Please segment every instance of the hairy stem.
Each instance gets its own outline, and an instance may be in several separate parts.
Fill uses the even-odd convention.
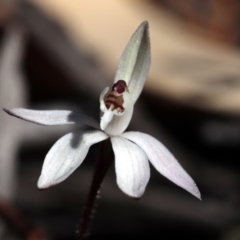
[[[100,147],[99,157],[97,161],[92,181],[88,197],[85,206],[82,217],[80,223],[80,227],[79,231],[78,240],[82,240],[86,239],[92,214],[92,213],[94,209],[96,199],[99,194],[99,191],[103,180],[113,160],[114,155],[111,146],[109,139],[108,141],[101,142]]]

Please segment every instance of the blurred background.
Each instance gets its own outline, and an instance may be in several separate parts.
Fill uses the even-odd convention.
[[[120,56],[130,37],[142,21],[148,20],[150,25],[152,63],[147,81],[143,92],[135,107],[134,117],[128,129],[149,133],[165,144],[195,181],[202,194],[201,202],[163,177],[152,168],[151,178],[146,191],[142,199],[135,201],[124,195],[117,187],[113,165],[105,178],[91,228],[91,235],[89,239],[111,239],[212,240],[240,240],[240,232],[240,62],[240,2],[236,0],[150,0],[81,1],[71,0],[0,0],[0,108],[23,107],[33,109],[70,109],[84,112],[99,120],[99,95],[104,87],[111,85]],[[56,140],[68,132],[85,126],[73,126],[43,127],[15,119],[0,110],[0,240],[16,240],[20,239],[35,240],[50,239],[57,240],[76,239],[77,227],[90,185],[95,163],[98,146],[93,146],[83,164],[66,181],[48,190],[39,191],[36,186],[45,155]]]

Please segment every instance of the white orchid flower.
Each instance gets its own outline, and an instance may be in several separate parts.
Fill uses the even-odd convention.
[[[105,88],[100,96],[100,108],[102,114],[100,124],[100,129],[98,123],[92,119],[80,114],[70,111],[39,111],[16,108],[9,110],[3,109],[9,114],[27,121],[43,125],[81,124],[83,123],[98,129],[85,132],[73,132],[66,135],[61,138],[55,143],[46,156],[38,183],[40,189],[49,187],[59,183],[64,180],[81,165],[92,145],[110,138],[115,158],[115,167],[117,182],[120,189],[126,194],[132,197],[137,198],[141,197],[144,192],[150,177],[150,173],[149,160],[158,172],[176,184],[200,199],[200,193],[196,185],[192,179],[182,167],[172,154],[168,151],[164,145],[150,135],[139,132],[124,132],[128,126],[133,114],[134,105],[142,90],[150,67],[150,46],[148,26],[148,22],[143,22],[132,36],[121,57],[112,88]]]

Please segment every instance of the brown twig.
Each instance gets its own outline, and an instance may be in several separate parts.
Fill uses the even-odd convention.
[[[8,202],[3,200],[4,199],[0,199],[0,215],[3,220],[20,235],[24,237],[24,239],[31,240],[47,240],[48,238],[46,232],[46,231],[41,228],[35,226],[25,217],[21,211],[12,205]]]

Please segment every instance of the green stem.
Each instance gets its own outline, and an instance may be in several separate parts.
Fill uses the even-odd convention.
[[[114,157],[110,142],[109,140],[100,143],[100,152],[99,157],[97,161],[92,181],[88,197],[85,206],[82,217],[80,223],[80,227],[79,231],[78,240],[82,240],[86,239],[92,214],[92,213],[94,209],[96,199],[99,194],[99,191],[103,180],[110,166],[113,161],[113,157]]]

